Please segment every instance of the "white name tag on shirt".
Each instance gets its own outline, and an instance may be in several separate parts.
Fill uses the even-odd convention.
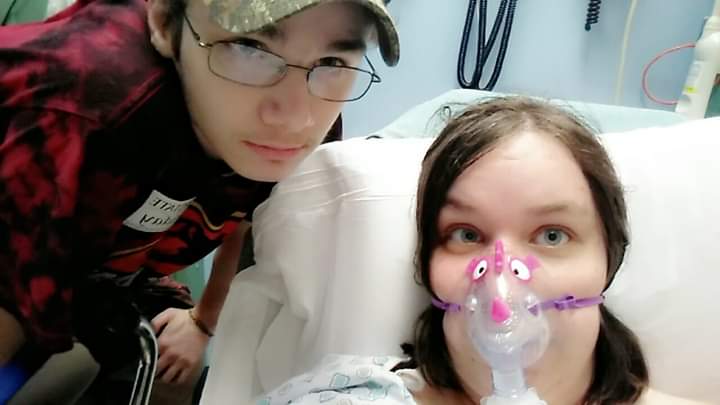
[[[168,197],[155,189],[142,206],[130,216],[123,221],[124,225],[137,231],[154,233],[163,232],[171,228],[194,199],[194,198],[184,201],[179,201]]]

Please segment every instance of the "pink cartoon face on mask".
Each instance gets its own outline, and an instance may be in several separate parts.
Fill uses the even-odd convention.
[[[530,283],[534,271],[540,268],[540,262],[533,256],[529,255],[524,259],[505,255],[503,241],[497,241],[495,245],[495,253],[493,259],[487,256],[475,258],[468,264],[467,273],[471,281],[471,289],[483,288],[488,293],[494,295],[491,300],[490,311],[490,316],[493,321],[499,324],[506,322],[512,315],[512,311],[508,301],[508,294],[512,283]],[[515,280],[506,280],[510,275]],[[496,289],[493,293],[493,282]]]
[[[470,280],[470,286],[465,303],[461,308],[466,318],[469,336],[475,348],[488,362],[493,369],[522,369],[535,362],[544,352],[549,340],[549,326],[542,312],[542,302],[533,292],[530,286],[534,273],[540,269],[540,263],[533,255],[522,258],[506,254],[502,241],[496,241],[493,257],[486,256],[473,259],[467,266],[467,274]]]
[[[549,341],[550,331],[544,312],[551,310],[560,311],[601,304],[603,300],[603,296],[580,298],[567,294],[557,298],[543,300],[536,296],[531,287],[534,274],[542,268],[540,262],[532,254],[522,258],[506,254],[503,241],[496,241],[494,256],[483,256],[472,259],[466,269],[470,284],[465,302],[461,304],[448,302],[433,298],[433,305],[448,312],[463,313],[466,319],[468,333],[474,347],[494,370],[508,370],[527,367],[541,357]]]

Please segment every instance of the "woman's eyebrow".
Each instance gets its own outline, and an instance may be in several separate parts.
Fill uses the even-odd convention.
[[[446,201],[440,209],[449,209],[457,211],[468,212],[476,211],[474,206],[468,204],[461,200],[452,196],[449,196]]]
[[[527,210],[531,215],[540,216],[561,213],[579,214],[581,215],[587,213],[587,208],[572,201],[560,201],[558,202],[547,203],[531,207]]]
[[[539,216],[562,213],[577,214],[583,215],[588,213],[588,208],[569,200],[567,201],[559,201],[539,204],[528,208],[527,211],[530,215]],[[460,199],[450,196],[444,204],[443,209],[449,209],[464,212],[472,212],[476,210],[474,206],[465,202]]]

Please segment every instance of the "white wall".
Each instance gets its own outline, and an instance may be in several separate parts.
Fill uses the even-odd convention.
[[[620,49],[629,0],[605,0],[602,4],[600,20],[588,33],[584,29],[587,0],[519,0],[511,39],[502,75],[495,90],[499,91],[612,104]],[[375,50],[369,55],[383,80],[362,100],[347,105],[344,110],[346,137],[362,136],[382,127],[412,106],[457,87],[456,76],[457,56],[468,0],[393,0],[389,7],[398,24],[401,40],[401,60],[396,68],[387,68]],[[629,44],[626,66],[623,105],[653,108],[664,108],[644,98],[640,80],[643,67],[658,52],[675,45],[696,40],[701,31],[705,16],[711,12],[713,0],[639,0]],[[656,95],[663,98],[677,98],[683,85],[692,56],[692,50],[685,50],[663,58],[651,71],[651,86]],[[490,0],[490,17],[488,23],[492,23],[499,0]],[[492,69],[494,60],[487,64]]]

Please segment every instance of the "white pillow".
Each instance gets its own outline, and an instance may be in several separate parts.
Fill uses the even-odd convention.
[[[720,291],[720,170],[720,117],[667,127],[604,135],[603,139],[623,182],[629,207],[631,242],[624,265],[608,294],[608,305],[639,337],[649,364],[653,386],[665,391],[717,403],[720,398],[720,325],[719,305]]]
[[[256,267],[239,275],[234,282],[217,333],[203,404],[221,404],[231,400],[242,402],[305,370],[327,353],[399,354],[399,344],[410,339],[414,319],[427,303],[427,296],[412,280],[415,225],[413,217],[414,195],[420,163],[429,140],[353,140],[324,146],[304,163],[298,173],[282,183],[255,214]],[[604,139],[626,187],[631,220],[632,244],[624,266],[608,294],[608,306],[638,334],[650,364],[653,386],[667,392],[698,399],[717,401],[720,396],[720,333],[716,300],[720,293],[720,220],[717,152],[720,148],[720,120],[711,119],[674,126],[605,135]]]
[[[423,290],[413,282],[412,253],[415,241],[414,216],[414,200],[421,161],[431,139],[400,140],[353,139],[322,146],[304,162],[295,174],[277,186],[270,198],[255,211],[253,225],[256,265],[239,274],[234,281],[219,321],[210,361],[210,369],[201,404],[243,403],[314,365],[325,353],[379,354],[401,354],[399,344],[412,338],[412,322],[428,302]]]

